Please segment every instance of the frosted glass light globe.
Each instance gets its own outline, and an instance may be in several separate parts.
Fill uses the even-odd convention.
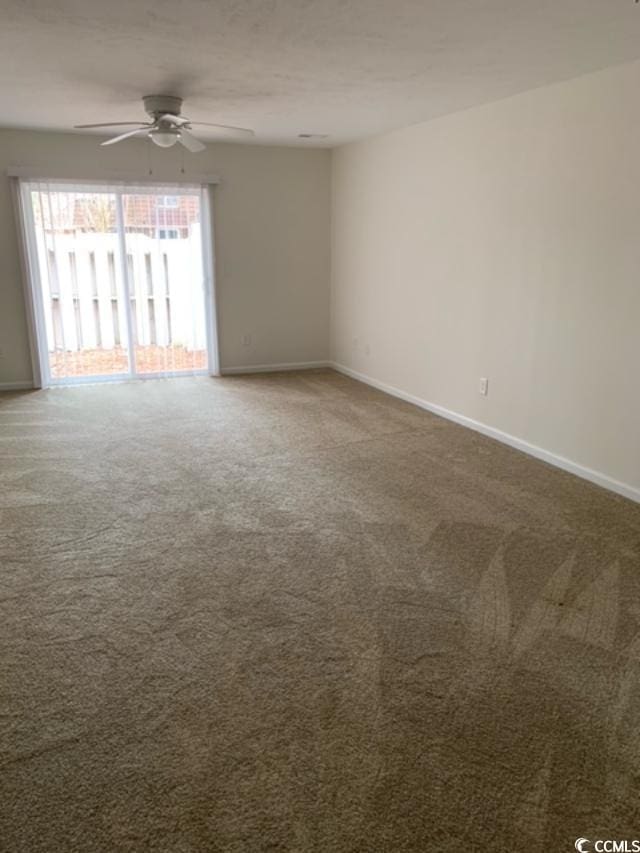
[[[177,143],[180,135],[179,130],[158,130],[154,131],[150,131],[149,135],[153,142],[160,147],[165,148],[171,147]]]

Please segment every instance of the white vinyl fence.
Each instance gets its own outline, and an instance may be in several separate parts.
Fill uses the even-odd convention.
[[[77,350],[126,346],[127,321],[123,282],[123,266],[117,233],[87,233],[54,234],[37,229],[37,246],[45,320],[49,350]],[[126,234],[126,266],[130,297],[131,321],[135,343],[139,345],[182,346],[189,350],[206,350],[206,334],[200,225],[194,224],[186,238],[151,237],[140,233]]]

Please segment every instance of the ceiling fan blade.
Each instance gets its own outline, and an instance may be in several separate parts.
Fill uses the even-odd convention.
[[[190,122],[190,124],[215,128],[221,131],[230,133],[228,135],[241,136],[255,136],[255,132],[252,130],[247,128],[202,122]]]
[[[88,124],[75,125],[73,129],[103,128],[101,127],[114,127],[130,125],[136,125],[140,127],[142,123],[139,121],[132,121],[130,122],[118,122],[110,123]]]
[[[180,128],[179,142],[192,153],[196,153],[205,150],[206,146],[185,128]]]
[[[135,130],[127,132],[118,136],[112,138],[101,143],[102,146],[108,146],[123,140],[127,138],[132,137],[139,134],[143,132],[146,133],[148,132],[148,126],[142,126],[144,127],[139,127]]]

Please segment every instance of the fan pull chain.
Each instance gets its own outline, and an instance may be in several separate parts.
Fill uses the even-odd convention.
[[[148,138],[147,146],[148,164],[148,173],[150,176],[153,175],[152,160],[152,153],[151,149],[153,144],[151,139]]]

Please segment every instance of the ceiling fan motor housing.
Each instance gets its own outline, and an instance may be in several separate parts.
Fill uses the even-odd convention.
[[[155,119],[160,115],[168,114],[178,116],[180,115],[182,103],[182,98],[176,96],[160,95],[149,95],[143,97],[144,109],[151,118]]]

